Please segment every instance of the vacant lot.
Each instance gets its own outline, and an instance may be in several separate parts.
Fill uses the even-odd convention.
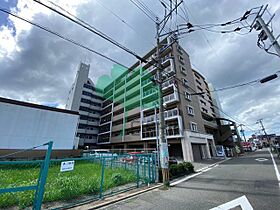
[[[83,195],[94,195],[99,193],[101,177],[101,165],[97,163],[86,161],[76,161],[74,170],[69,172],[60,172],[60,163],[52,163],[49,169],[44,198],[44,202],[67,200],[79,197]],[[0,188],[7,188],[9,187],[35,185],[38,179],[40,167],[39,166],[22,166],[17,165],[13,166],[0,166]],[[104,183],[103,191],[107,190],[114,187],[128,183],[135,182],[136,178],[135,172],[123,169],[124,168],[109,168],[105,168]],[[4,194],[0,195],[0,208],[15,206],[23,207],[33,205],[34,191],[24,191],[26,192]]]

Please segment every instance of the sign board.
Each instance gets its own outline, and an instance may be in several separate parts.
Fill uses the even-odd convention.
[[[160,153],[161,167],[164,169],[168,169],[168,161],[169,157],[168,150],[168,144],[166,143],[162,143],[160,146]]]
[[[74,161],[64,161],[66,162],[61,162],[61,165],[60,172],[71,171],[74,169]]]

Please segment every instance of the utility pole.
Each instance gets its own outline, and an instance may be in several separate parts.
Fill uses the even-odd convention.
[[[168,158],[169,160],[168,147],[167,140],[165,134],[165,128],[164,111],[163,107],[162,88],[162,68],[161,64],[160,47],[160,23],[158,17],[156,21],[156,25],[157,37],[156,35],[157,43],[156,53],[157,55],[157,79],[159,87],[159,136],[160,136],[159,140],[160,156],[160,160],[161,164],[163,181],[164,187],[168,187],[169,185],[169,172],[168,165],[169,167]]]
[[[256,124],[260,123],[262,130],[263,131],[265,135],[267,140],[269,143],[270,145],[270,142],[268,138],[268,136],[266,132],[265,128],[263,124],[262,119],[259,119],[259,121],[258,119],[256,123],[258,123]]]
[[[263,10],[262,11],[262,6],[260,9],[257,15],[255,20],[252,25],[257,31],[260,30],[261,30],[260,34],[259,35],[259,39],[263,41],[269,38],[271,44],[269,48],[264,50],[268,50],[273,46],[275,50],[279,57],[280,57],[280,46],[277,40],[280,36],[280,34],[276,39],[273,34],[273,33],[268,27],[269,23],[271,22],[275,15],[275,14],[271,16],[270,20],[266,23],[265,22],[262,17],[264,13],[267,9],[268,5],[267,4]]]
[[[240,128],[240,132],[242,133],[245,143],[246,141],[246,139],[243,127],[244,125],[245,124],[240,124],[241,130]]]
[[[162,37],[161,33],[164,29],[165,26],[172,14],[178,7],[183,1],[179,1],[181,2],[177,3],[177,0],[175,5],[172,9],[173,2],[171,1],[170,1],[170,10],[167,14],[166,12],[167,6],[162,2],[161,2],[165,9],[165,15],[163,19],[161,20],[157,17],[155,23],[156,21],[156,65],[157,71],[156,71],[158,87],[159,87],[159,121],[159,144],[160,158],[162,173],[163,182],[164,188],[168,188],[169,186],[169,156],[167,138],[166,140],[165,126],[164,113],[162,87],[163,80],[162,75],[163,68],[162,67],[162,57],[160,51],[161,45],[160,41],[160,37]]]
[[[156,141],[157,157],[157,164],[159,168],[160,166],[160,158],[159,147],[159,143],[158,130],[158,126],[157,111],[157,107],[155,102],[154,107],[155,122],[156,134]]]

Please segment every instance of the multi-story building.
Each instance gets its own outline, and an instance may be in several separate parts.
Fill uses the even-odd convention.
[[[118,149],[139,148],[139,149],[156,148],[157,129],[158,101],[158,88],[153,81],[156,71],[154,64],[155,48],[144,56],[148,63],[137,62],[129,69],[104,88],[102,108],[100,119],[100,127],[97,144],[103,147]],[[165,39],[161,44],[160,54],[163,58],[162,63],[164,79],[163,88],[163,99],[165,110],[166,135],[168,142],[170,156],[180,157],[184,160],[191,161],[207,158],[215,155],[215,144],[213,134],[208,134],[206,130],[204,112],[212,117],[216,115],[211,106],[201,106],[201,98],[190,94],[197,92],[198,85],[196,81],[195,74],[191,67],[190,60],[188,55],[177,42],[174,42],[169,39]],[[211,101],[211,96],[206,102]],[[205,85],[203,80],[202,85]]]
[[[79,69],[78,69],[75,80],[69,92],[69,93],[66,105],[66,109],[72,110],[74,111],[78,111],[80,116],[76,134],[79,140],[79,148],[83,148],[87,146],[90,147],[96,145],[98,133],[99,133],[99,124],[101,107],[103,100],[98,91],[95,87],[91,79],[88,77],[89,73],[90,66],[83,63],[80,63]]]
[[[204,76],[197,71],[193,69],[194,80],[195,78],[196,92],[199,93],[205,93],[198,96],[200,104],[200,108],[203,120],[203,122],[206,133],[213,135],[216,145],[223,145],[224,147],[229,149],[232,148],[234,154],[236,153],[235,148],[236,145],[241,147],[241,142],[240,144],[241,139],[238,131],[236,123],[230,119],[224,118],[221,112],[221,106],[218,98],[214,91],[214,88],[208,84]],[[243,150],[240,148],[241,152]]]

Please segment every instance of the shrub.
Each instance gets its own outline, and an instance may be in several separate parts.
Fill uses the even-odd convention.
[[[191,162],[184,162],[182,163],[187,170],[191,173],[194,173],[194,167]]]
[[[117,174],[113,174],[111,178],[113,183],[117,186],[122,184],[123,182],[123,178],[121,174],[119,173],[115,173]]]
[[[183,163],[171,165],[169,169],[171,179],[172,178],[174,178],[185,175],[192,173],[194,173],[194,166],[189,162],[183,162]]]

